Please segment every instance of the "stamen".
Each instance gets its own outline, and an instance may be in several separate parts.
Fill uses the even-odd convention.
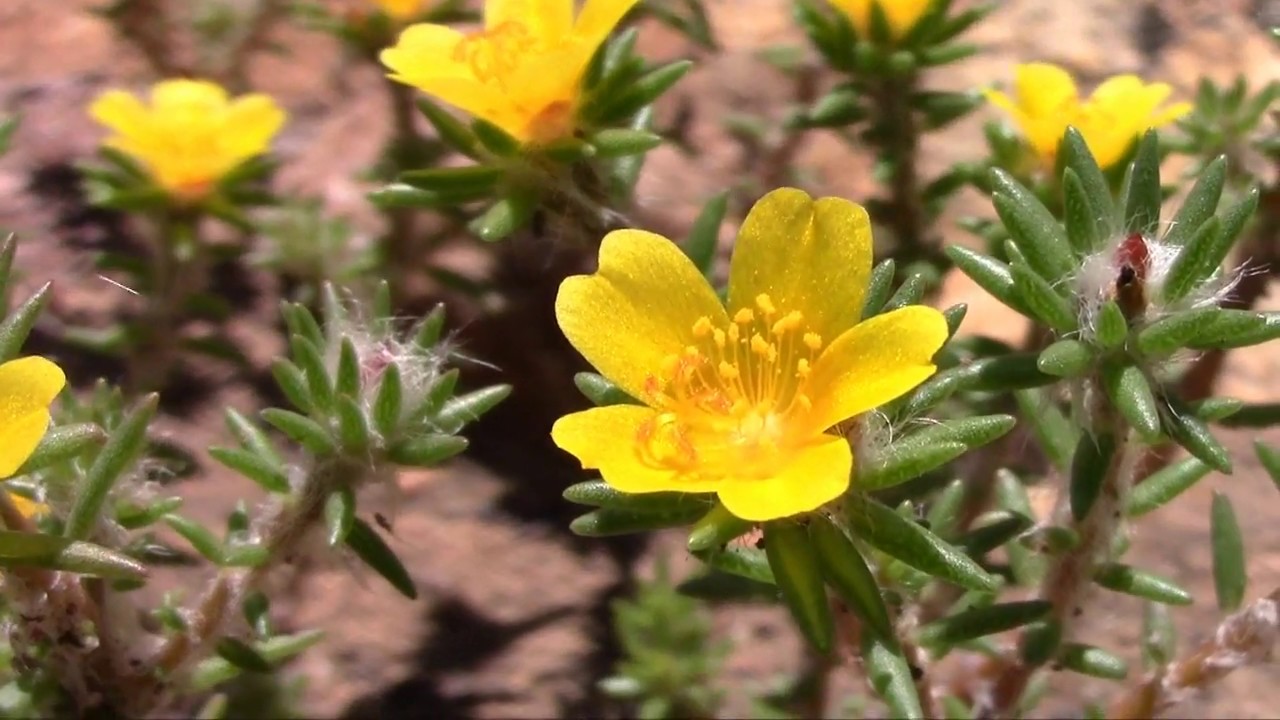
[[[771,346],[760,334],[754,334],[750,341],[751,350],[758,355],[765,355]]]
[[[803,340],[806,346],[811,350],[816,351],[822,347],[822,338],[818,333],[808,332],[803,335]]]
[[[770,331],[775,335],[781,335],[795,329],[800,326],[803,320],[803,315],[798,311],[792,311],[774,323]]]
[[[754,314],[750,308],[742,308],[736,312],[733,319],[735,323],[744,325],[751,323],[754,319]]]
[[[767,316],[776,313],[776,309],[770,298],[767,294],[762,293],[756,296],[755,301],[756,306]]]
[[[712,330],[712,324],[710,318],[706,316],[702,316],[694,323],[692,330],[694,336],[698,338],[705,338]]]
[[[811,372],[810,364],[808,360],[802,358],[797,361],[796,368],[796,377],[802,380],[807,378]]]
[[[719,365],[718,370],[720,377],[728,381],[734,381],[740,378],[740,373],[737,367],[725,361],[721,361]]]

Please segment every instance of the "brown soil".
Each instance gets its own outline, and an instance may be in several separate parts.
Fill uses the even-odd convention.
[[[696,569],[675,536],[607,542],[574,539],[565,528],[574,511],[557,494],[575,470],[546,440],[546,429],[565,401],[567,376],[550,377],[520,360],[566,350],[546,323],[534,332],[464,313],[455,319],[470,350],[498,362],[503,378],[523,377],[511,404],[475,429],[475,457],[437,472],[404,476],[405,495],[395,509],[395,544],[423,592],[419,602],[408,602],[367,572],[341,567],[315,569],[275,611],[293,627],[323,627],[330,637],[292,667],[309,682],[303,703],[308,715],[353,717],[485,717],[598,716],[608,711],[592,688],[617,655],[608,627],[609,601],[628,590],[635,572],[647,573],[656,554],[666,554],[679,574]],[[0,224],[24,238],[18,261],[26,288],[53,279],[58,292],[31,350],[59,354],[55,339],[61,322],[100,322],[130,301],[126,293],[98,277],[84,248],[127,241],[129,231],[115,216],[83,207],[70,164],[89,156],[101,135],[83,111],[94,94],[111,85],[138,87],[150,81],[145,64],[91,13],[89,0],[10,0],[0,8],[0,111],[24,116],[13,150],[0,161]],[[1008,0],[972,36],[987,52],[930,80],[939,87],[968,87],[1010,77],[1013,62],[1044,58],[1067,65],[1087,84],[1123,70],[1169,81],[1186,97],[1202,72],[1222,80],[1246,71],[1256,84],[1280,76],[1280,61],[1255,18],[1277,11],[1275,3],[1220,0],[1173,2]],[[749,169],[721,123],[726,113],[749,112],[778,117],[790,93],[784,77],[755,56],[765,45],[802,43],[784,0],[705,0],[725,52],[701,60],[662,110],[692,109],[688,136],[700,153],[693,158],[665,148],[654,152],[641,183],[636,217],[650,229],[682,234],[704,199]],[[375,68],[343,63],[333,41],[290,27],[275,37],[291,54],[262,58],[250,68],[253,85],[278,97],[292,115],[277,147],[286,164],[276,181],[280,191],[321,196],[334,213],[350,215],[366,235],[377,230],[377,216],[366,206],[358,174],[373,160],[387,133],[385,96]],[[1225,492],[1234,500],[1250,548],[1251,596],[1264,594],[1280,583],[1280,526],[1274,522],[1275,494],[1249,447],[1256,433],[1222,432],[1238,462],[1234,477],[1212,476],[1182,500],[1134,527],[1134,560],[1193,589],[1198,603],[1175,614],[1186,648],[1210,634],[1217,622],[1206,546],[1210,492]],[[749,712],[748,698],[801,665],[801,647],[778,609],[727,607],[716,611],[716,633],[735,642],[724,676],[733,713]],[[264,405],[264,378],[196,366],[168,394],[162,428],[169,437],[196,451],[222,439],[220,413],[228,405],[249,413]],[[831,137],[814,132],[794,156],[814,192],[859,198],[871,192],[870,162]],[[1280,698],[1273,671],[1254,669],[1233,674],[1212,696],[1180,705],[1179,715],[1274,717]],[[231,290],[244,306],[234,331],[261,370],[281,348],[273,314],[279,290],[274,278],[249,274]],[[213,522],[256,489],[205,462],[196,478],[181,485],[191,516]],[[1280,359],[1264,348],[1233,353],[1221,390],[1247,400],[1275,401]],[[957,275],[948,280],[942,301],[971,303],[964,331],[1019,340],[1023,323]],[[1113,595],[1089,614],[1086,636],[1132,659],[1137,655],[1136,602]],[[982,112],[927,143],[927,172],[980,151]],[[1107,698],[1114,685],[1062,675],[1044,714],[1076,713],[1083,701]],[[642,48],[656,58],[692,53],[673,33],[655,25],[642,30]],[[79,381],[114,371],[108,364],[64,353],[57,357]],[[949,217],[989,212],[976,195],[957,202]],[[849,673],[840,673],[837,689],[858,690]],[[550,302],[535,282],[528,301]],[[947,229],[948,241],[970,242],[961,231]],[[1280,430],[1261,435],[1280,444]],[[513,344],[521,354],[499,359]]]

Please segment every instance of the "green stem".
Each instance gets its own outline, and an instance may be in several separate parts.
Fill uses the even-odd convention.
[[[389,226],[385,240],[383,263],[394,297],[403,302],[411,291],[412,278],[416,270],[422,266],[424,249],[419,244],[416,231],[415,211],[411,208],[395,208],[387,211]],[[390,141],[394,149],[396,171],[407,169],[405,160],[414,155],[410,150],[418,146],[421,140],[415,125],[416,111],[413,100],[413,89],[400,83],[387,81],[394,131]]]
[[[881,80],[872,88],[872,95],[878,116],[877,122],[882,154],[892,161],[892,172],[889,182],[889,211],[884,219],[893,232],[895,244],[893,256],[904,267],[922,259],[936,265],[939,261],[939,250],[935,242],[926,236],[928,230],[921,195],[919,171],[919,146],[920,140],[918,120],[908,101],[918,83],[918,76],[912,75],[908,77]]]
[[[203,246],[198,235],[199,217],[196,213],[179,210],[167,212],[160,220],[151,250],[151,281],[144,311],[134,326],[138,339],[133,345],[126,376],[126,387],[132,395],[138,395],[163,389],[178,358],[183,311],[188,299],[204,285]]]

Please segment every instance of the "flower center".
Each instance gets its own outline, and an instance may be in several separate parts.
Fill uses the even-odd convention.
[[[481,82],[497,84],[505,89],[508,81],[526,54],[536,49],[537,41],[527,27],[517,22],[507,21],[495,27],[468,34],[453,50],[453,59],[468,64],[475,75]]]
[[[706,477],[767,477],[775,473],[796,443],[802,423],[798,422],[813,406],[807,387],[813,363],[823,345],[823,338],[807,329],[800,311],[781,312],[767,294],[757,295],[753,307],[739,309],[725,327],[715,327],[710,318],[700,317],[691,330],[696,342],[665,358],[659,374],[647,378],[644,400],[660,413],[640,428],[636,441],[641,459],[647,466]]]

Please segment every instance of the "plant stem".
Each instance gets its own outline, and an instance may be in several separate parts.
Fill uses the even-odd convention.
[[[926,237],[925,212],[922,202],[919,173],[919,129],[916,116],[908,101],[918,82],[918,76],[914,75],[882,80],[873,85],[871,92],[877,114],[876,127],[882,156],[891,161],[888,207],[885,219],[894,236],[894,248],[891,255],[903,268],[921,260],[937,265],[939,251],[935,242]]]
[[[383,262],[395,298],[402,304],[412,291],[411,280],[416,270],[423,265],[422,251],[417,240],[414,208],[394,208],[386,211],[389,225],[385,240]],[[413,89],[400,83],[387,81],[393,124],[393,134],[390,141],[394,151],[396,171],[407,169],[402,158],[413,155],[412,151],[422,142],[415,125],[416,110],[413,100]]]
[[[1055,558],[1042,582],[1039,597],[1053,606],[1045,621],[1058,624],[1063,642],[1071,641],[1076,618],[1083,616],[1085,603],[1092,588],[1094,568],[1110,555],[1114,539],[1121,526],[1124,505],[1132,485],[1134,470],[1144,446],[1135,441],[1130,430],[1106,398],[1100,395],[1100,380],[1092,380],[1088,428],[1096,436],[1107,432],[1115,438],[1117,444],[1104,471],[1098,495],[1083,520],[1069,524],[1078,537],[1078,546]],[[992,661],[1000,664],[990,696],[990,707],[981,709],[980,716],[1011,717],[1038,667],[1024,662],[1020,653],[1015,657]],[[1062,492],[1057,511],[1059,517],[1070,518],[1070,492]]]
[[[126,387],[134,396],[164,389],[178,355],[183,310],[189,297],[203,287],[203,247],[197,234],[198,217],[187,212],[171,211],[161,219],[151,250],[151,282],[145,309],[134,325],[139,338],[132,348],[127,371]]]
[[[1191,654],[1151,673],[1138,685],[1131,688],[1110,705],[1106,717],[1116,720],[1134,720],[1153,717],[1191,695],[1193,691],[1204,690],[1238,668],[1263,663],[1270,659],[1273,649],[1280,637],[1280,588],[1227,618],[1219,625],[1213,637],[1203,643]]]

